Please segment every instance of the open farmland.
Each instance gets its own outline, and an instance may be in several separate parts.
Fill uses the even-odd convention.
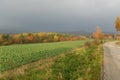
[[[83,43],[84,44],[85,41],[67,41],[69,42],[64,42],[50,43],[34,44],[29,44],[17,45],[5,46],[1,46],[0,49],[0,71],[2,71],[2,72],[6,70],[12,69],[16,67],[20,66],[24,64],[30,63],[35,61],[49,57],[51,57],[59,54],[62,53],[66,52],[76,47],[80,47]]]
[[[3,72],[4,73],[0,75],[0,80],[101,80],[102,77],[101,76],[103,57],[103,49],[102,44],[92,44],[95,42],[91,42],[90,46],[88,47],[85,46],[86,44],[83,46],[79,48],[75,48],[72,50],[71,51],[60,54],[53,57],[50,57],[45,59],[41,59],[37,61],[21,66],[21,67],[10,70]]]

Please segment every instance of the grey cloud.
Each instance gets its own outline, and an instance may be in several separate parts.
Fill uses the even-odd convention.
[[[0,30],[5,29],[3,30],[7,29],[7,31],[10,29],[14,30],[29,31],[77,31],[82,30],[91,31],[95,30],[96,25],[100,25],[102,27],[103,31],[115,31],[114,24],[116,17],[116,16],[120,15],[120,10],[119,12],[120,4],[120,0],[111,0],[113,1],[107,0],[4,0],[0,1]]]

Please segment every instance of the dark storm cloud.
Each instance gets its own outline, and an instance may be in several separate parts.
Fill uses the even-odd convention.
[[[119,16],[120,14],[120,10],[119,12],[120,6],[120,1],[118,0],[77,0],[4,0],[0,1],[0,30],[15,31],[56,31],[82,31],[80,30],[89,31],[94,31],[96,26],[98,25],[102,27],[103,31],[115,31],[114,24],[116,16]]]

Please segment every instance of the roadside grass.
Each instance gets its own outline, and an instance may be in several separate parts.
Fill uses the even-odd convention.
[[[85,50],[79,52],[79,51],[73,53],[67,54],[66,55],[66,56],[59,59],[54,62],[56,63],[52,65],[52,74],[54,75],[53,79],[51,79],[52,80],[54,79],[55,80],[60,80],[58,79],[62,80],[60,79],[65,80],[101,80],[101,72],[102,56],[102,51],[99,45],[99,49],[97,46],[94,46],[89,49]]]
[[[83,47],[79,48],[75,48],[75,49],[65,54],[60,54],[56,56],[47,58],[48,59],[41,60],[37,62],[36,62],[26,65],[26,68],[23,69],[23,68],[20,69],[22,73],[14,71],[12,72],[15,74],[11,74],[10,75],[11,71],[9,72],[0,79],[1,80],[101,80],[101,69],[102,63],[103,51],[102,44],[100,45],[94,46],[87,48]]]
[[[116,42],[117,45],[120,46],[120,42]]]

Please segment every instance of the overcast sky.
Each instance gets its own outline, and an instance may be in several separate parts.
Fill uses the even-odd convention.
[[[12,32],[21,31],[28,31],[32,32],[43,31],[91,31],[89,32],[94,31],[97,25],[101,26],[102,30],[104,31],[111,32],[115,32],[115,28],[114,25],[116,17],[116,16],[120,16],[120,0],[0,0],[0,31],[3,32],[7,32],[14,31]]]

